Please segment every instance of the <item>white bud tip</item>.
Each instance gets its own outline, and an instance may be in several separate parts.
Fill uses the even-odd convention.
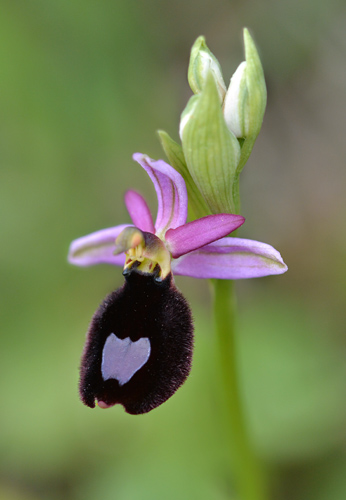
[[[247,63],[244,60],[238,67],[230,80],[230,84],[225,97],[223,110],[226,123],[229,130],[233,132],[236,137],[240,138],[246,136],[246,118],[247,120],[245,105],[246,107],[246,98],[245,94],[247,93],[245,72]]]

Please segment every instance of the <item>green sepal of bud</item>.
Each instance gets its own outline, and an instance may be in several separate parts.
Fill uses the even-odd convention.
[[[187,167],[182,147],[177,143],[164,131],[159,130],[158,133],[161,144],[170,165],[181,174],[185,181],[188,195],[189,205],[189,218],[191,219],[200,218],[211,213],[206,203],[202,197]]]
[[[260,131],[262,125],[267,99],[267,93],[263,69],[257,49],[253,40],[248,30],[244,27],[244,39],[246,66],[245,71],[247,95],[245,110],[247,114],[246,121],[246,136],[241,148],[241,157],[236,173],[240,173],[242,169],[249,157],[253,148],[256,139]]]
[[[203,92],[198,96],[198,100],[183,130],[182,137],[183,151],[190,174],[212,213],[236,213],[236,207],[232,195],[234,178],[240,157],[240,145],[233,133],[227,128],[222,111],[218,93],[213,75],[209,73]]]
[[[194,94],[200,94],[203,90],[209,73],[211,73],[215,81],[221,104],[223,101],[226,93],[226,89],[220,65],[217,59],[207,46],[204,37],[200,35],[192,46],[188,71],[188,82]]]

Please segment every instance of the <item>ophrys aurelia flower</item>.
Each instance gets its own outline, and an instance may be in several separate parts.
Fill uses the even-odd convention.
[[[154,224],[148,206],[140,194],[134,191],[128,191],[125,196],[125,203],[133,223],[120,225],[93,233],[72,242],[68,259],[74,265],[85,266],[103,263],[124,267],[125,283],[122,287],[108,296],[96,312],[90,326],[81,364],[80,394],[83,402],[90,407],[95,407],[95,398],[101,408],[106,408],[121,403],[129,414],[146,413],[167,400],[185,381],[190,371],[193,345],[193,327],[190,309],[186,301],[174,284],[173,273],[200,278],[214,278],[237,279],[284,273],[286,268],[279,253],[267,244],[226,236],[244,223],[244,219],[241,215],[225,214],[211,215],[186,223],[188,202],[185,183],[181,175],[162,160],[155,161],[142,154],[135,154],[134,159],[146,170],[154,185],[158,200],[158,213]]]

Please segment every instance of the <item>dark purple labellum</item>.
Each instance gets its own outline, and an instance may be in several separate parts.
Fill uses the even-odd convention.
[[[89,329],[81,363],[80,394],[83,403],[91,408],[95,408],[95,398],[101,406],[106,407],[119,403],[123,405],[126,411],[131,414],[139,414],[148,412],[166,401],[185,381],[190,371],[191,366],[193,342],[193,326],[190,309],[185,299],[175,286],[171,273],[163,281],[159,281],[156,274],[142,273],[133,268],[125,273],[125,284],[106,298],[94,315]]]

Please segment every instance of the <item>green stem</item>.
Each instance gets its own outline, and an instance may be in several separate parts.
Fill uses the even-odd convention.
[[[214,287],[214,311],[219,348],[220,364],[222,373],[224,389],[224,399],[226,418],[226,436],[230,446],[235,485],[239,500],[269,500],[268,486],[263,468],[251,445],[245,418],[239,386],[235,331],[235,297],[234,282],[226,280],[212,280]]]

